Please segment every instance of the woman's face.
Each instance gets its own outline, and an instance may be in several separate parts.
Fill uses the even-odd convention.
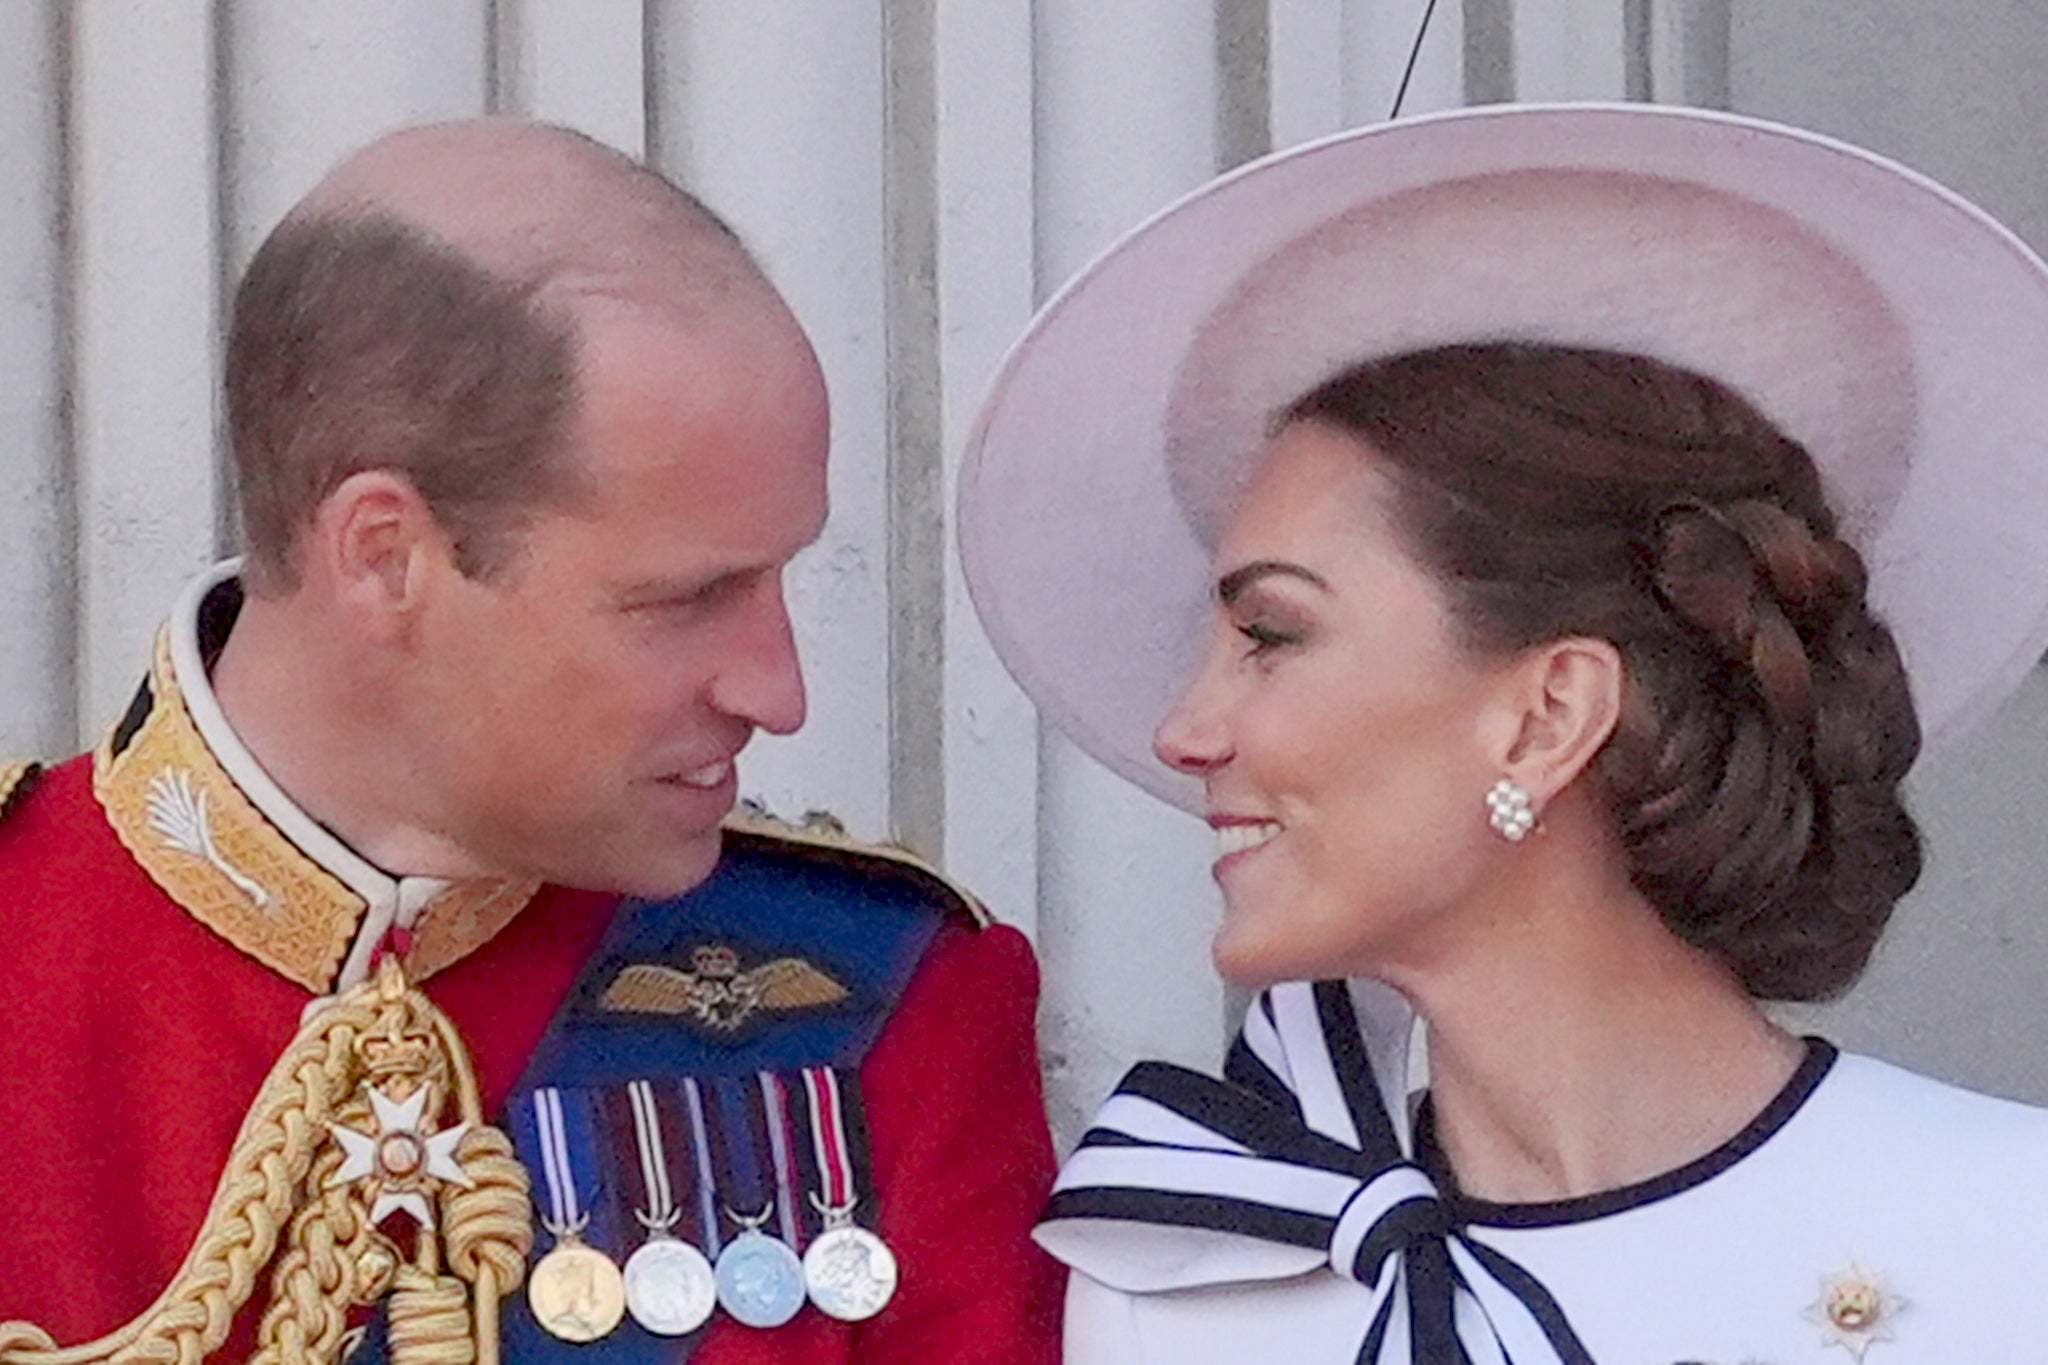
[[[1327,426],[1298,422],[1274,438],[1221,544],[1212,635],[1199,674],[1156,732],[1155,748],[1165,762],[1203,779],[1221,856],[1215,866],[1227,911],[1212,952],[1223,976],[1244,984],[1345,975],[1393,975],[1440,952],[1477,875],[1501,847],[1485,822],[1484,792],[1497,779],[1506,673],[1475,661],[1454,641],[1444,594],[1399,542],[1385,481],[1368,446]]]

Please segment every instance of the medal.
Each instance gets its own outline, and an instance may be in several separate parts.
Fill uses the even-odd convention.
[[[558,1244],[530,1270],[527,1297],[536,1321],[550,1334],[569,1343],[585,1343],[600,1339],[616,1329],[625,1311],[625,1286],[620,1270],[607,1256],[580,1241],[575,1231],[566,1228],[558,1234]]]
[[[623,1272],[625,1308],[639,1325],[658,1336],[682,1336],[703,1325],[716,1307],[716,1291],[711,1263],[698,1248],[672,1234],[684,1213],[676,1198],[662,1108],[653,1086],[643,1079],[628,1084],[636,1161],[624,1163],[628,1183],[638,1175],[635,1215],[651,1238],[628,1258]],[[687,1172],[679,1173],[687,1190]]]
[[[623,1302],[635,1321],[651,1333],[664,1336],[682,1336],[703,1325],[712,1314],[719,1298],[712,1265],[697,1248],[671,1236],[657,1233],[628,1259],[623,1272]]]
[[[837,1075],[831,1068],[806,1068],[804,1078],[812,1116],[812,1141],[825,1198],[811,1197],[824,1219],[824,1231],[811,1243],[802,1260],[808,1298],[824,1313],[842,1321],[863,1321],[879,1313],[893,1297],[900,1279],[896,1257],[879,1236],[853,1222],[852,1211],[859,1198],[854,1162]]]
[[[742,1229],[716,1257],[715,1274],[719,1304],[734,1318],[752,1327],[772,1328],[791,1320],[806,1301],[801,1264],[789,1242],[761,1230],[780,1211],[786,1234],[795,1235],[788,1226],[788,1199],[778,1201],[773,1186],[773,1137],[763,1111],[751,1104],[749,1082],[735,1078],[719,1078],[710,1082],[722,1157],[719,1170],[727,1179],[727,1212]],[[734,1210],[738,1207],[759,1210],[745,1215]]]
[[[534,1091],[532,1106],[539,1139],[542,1173],[548,1200],[548,1214],[540,1221],[557,1243],[528,1273],[527,1297],[536,1322],[551,1335],[568,1342],[583,1343],[598,1340],[616,1329],[625,1312],[625,1287],[621,1272],[608,1256],[580,1240],[588,1219],[576,1182],[561,1092],[552,1086]]]
[[[807,1298],[803,1268],[790,1246],[757,1230],[769,1215],[765,1207],[760,1215],[741,1220],[744,1230],[725,1246],[716,1263],[715,1274],[718,1302],[737,1320],[751,1327],[768,1328],[779,1326],[794,1318]]]
[[[803,1258],[804,1279],[809,1298],[824,1313],[841,1321],[857,1322],[873,1317],[891,1300],[898,1284],[898,1267],[893,1253],[877,1235],[849,1222],[826,1230],[810,1245]]]

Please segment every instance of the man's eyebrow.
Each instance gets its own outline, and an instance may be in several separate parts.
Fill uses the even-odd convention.
[[[1217,581],[1216,595],[1219,602],[1226,606],[1232,605],[1254,582],[1265,577],[1276,575],[1288,576],[1308,583],[1326,593],[1331,591],[1329,583],[1320,575],[1302,566],[1285,561],[1267,559],[1253,561],[1237,568],[1224,575]]]

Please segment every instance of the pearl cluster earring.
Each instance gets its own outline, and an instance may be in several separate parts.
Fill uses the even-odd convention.
[[[1508,842],[1519,842],[1534,828],[1536,821],[1529,791],[1507,778],[1501,778],[1485,794],[1489,824]]]

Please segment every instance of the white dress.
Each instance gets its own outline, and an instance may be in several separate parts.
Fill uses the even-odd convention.
[[[1549,1205],[1494,1205],[1452,1196],[1444,1202],[1465,1246],[1499,1253],[1547,1289],[1585,1355],[1551,1355],[1535,1334],[1465,1329],[1493,1309],[1462,1295],[1456,1309],[1471,1360],[1589,1359],[1604,1365],[1983,1365],[2048,1362],[2048,1112],[1960,1090],[1817,1042],[1784,1092],[1742,1133],[1699,1161],[1638,1186]],[[1086,1214],[1043,1224],[1039,1240],[1070,1266],[1066,1359],[1074,1365],[1274,1362],[1308,1365],[1356,1361],[1381,1295],[1332,1269],[1333,1254],[1210,1228],[1198,1231]],[[1097,1156],[1142,1164],[1165,1156],[1198,1164],[1204,1140],[1143,1105],[1114,1110],[1104,1119],[1158,1143],[1149,1152],[1127,1132]],[[1376,987],[1350,985],[1380,1095],[1403,1093],[1395,1058],[1406,1022]],[[1060,1189],[1083,1198],[1122,1178],[1083,1149],[1062,1173]],[[1289,1089],[1299,1083],[1308,1128],[1344,1137],[1302,1066],[1297,1046]],[[1408,1362],[1416,1348],[1389,1339],[1374,1360]],[[1310,988],[1286,985],[1269,994],[1284,1025],[1288,994]],[[1182,1193],[1206,1179],[1229,1185],[1236,1172],[1184,1178]],[[1170,1161],[1156,1182],[1173,1188]]]

